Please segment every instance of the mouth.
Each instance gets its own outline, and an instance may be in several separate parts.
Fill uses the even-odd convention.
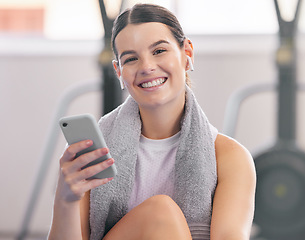
[[[139,87],[144,88],[150,88],[159,86],[165,83],[163,82],[166,82],[167,78],[165,77],[163,78],[158,78],[151,81],[146,82],[139,84]]]

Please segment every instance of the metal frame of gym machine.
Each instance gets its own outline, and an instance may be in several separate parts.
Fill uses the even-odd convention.
[[[100,66],[102,70],[102,79],[94,81],[87,81],[83,83],[74,85],[68,89],[65,92],[60,100],[54,115],[52,122],[42,154],[40,167],[38,171],[30,197],[28,201],[26,209],[19,232],[16,237],[17,240],[23,240],[30,235],[29,228],[34,212],[46,175],[56,144],[59,132],[58,121],[66,112],[69,106],[73,100],[82,95],[90,92],[103,91],[103,114],[108,113],[122,103],[123,99],[123,95],[118,81],[116,78],[112,63],[113,56],[111,46],[111,37],[112,27],[114,19],[108,17],[105,5],[103,0],[99,0],[99,4],[103,22],[104,30],[104,47],[100,55],[99,60]],[[125,1],[121,1],[120,11],[124,8]]]
[[[278,94],[277,139],[273,146],[254,156],[254,160],[257,172],[257,185],[255,202],[256,202],[254,222],[257,226],[258,232],[254,239],[283,240],[291,239],[296,240],[300,240],[304,239],[305,233],[305,191],[304,187],[305,183],[305,153],[299,147],[296,140],[296,95],[297,91],[305,91],[305,85],[297,84],[297,50],[296,41],[297,27],[302,0],[298,0],[296,7],[294,18],[292,21],[286,21],[282,18],[278,0],[274,0],[279,26],[279,45],[276,56],[276,63],[278,74],[278,79],[277,83],[269,84],[259,84],[244,88],[238,91],[231,96],[228,102],[225,115],[224,126],[224,133],[233,137],[236,127],[238,112],[241,104],[245,99],[255,94],[268,91],[276,91]]]

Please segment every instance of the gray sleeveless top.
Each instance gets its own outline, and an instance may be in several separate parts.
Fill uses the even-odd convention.
[[[203,223],[209,225],[211,221],[212,205],[213,198],[217,182],[215,147],[211,132],[210,125],[207,118],[197,102],[191,89],[186,85],[186,98],[185,113],[181,125],[181,138],[176,155],[175,172],[175,183],[173,199],[181,209],[189,223]],[[106,184],[91,190],[90,199],[90,230],[91,228],[90,240],[101,240],[106,233],[128,212],[128,203],[134,182],[138,147],[141,134],[141,123],[138,106],[134,99],[129,96],[123,104],[113,111],[101,118],[99,124],[116,165],[118,172],[117,176],[110,182]]]

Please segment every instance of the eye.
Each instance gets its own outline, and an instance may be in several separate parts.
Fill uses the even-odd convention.
[[[153,53],[153,55],[157,55],[162,53],[166,51],[165,49],[156,49]]]
[[[137,58],[135,57],[131,57],[127,58],[127,59],[123,61],[123,64],[126,64],[137,60]]]

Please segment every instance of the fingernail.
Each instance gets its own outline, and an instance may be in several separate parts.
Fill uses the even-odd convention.
[[[108,153],[106,149],[105,151],[105,148],[103,148],[99,150],[99,153],[102,155],[106,155]]]
[[[110,166],[111,165],[114,163],[114,159],[108,159],[107,162]]]
[[[108,148],[103,148],[103,150],[106,154],[110,151],[109,150]]]

